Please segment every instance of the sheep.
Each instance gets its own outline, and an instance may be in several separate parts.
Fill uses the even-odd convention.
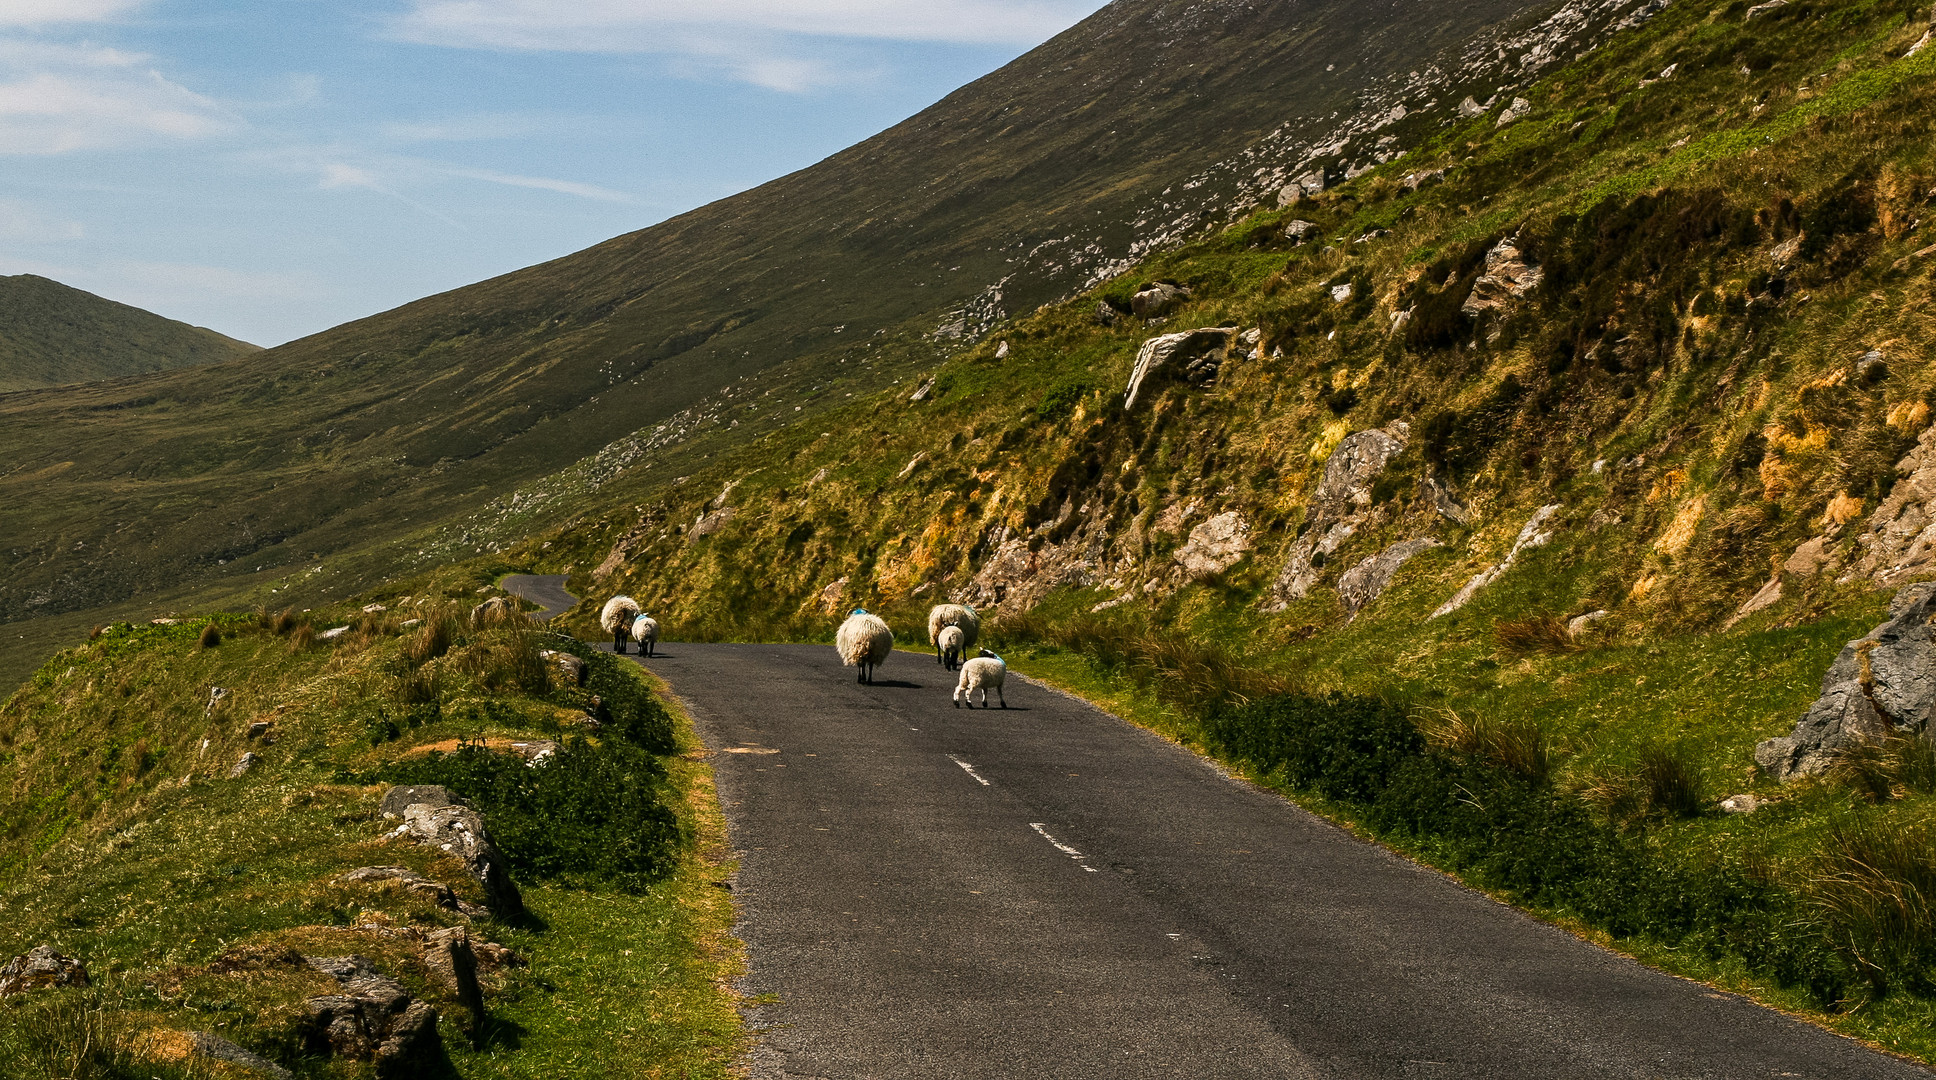
[[[951,672],[958,668],[965,654],[964,633],[958,625],[943,626],[937,638],[937,647],[942,653],[944,666]]]
[[[612,597],[604,606],[600,615],[600,623],[604,630],[613,634],[614,652],[620,655],[626,654],[625,642],[632,623],[641,613],[639,604],[627,595]]]
[[[946,660],[940,645],[939,636],[942,629],[948,626],[959,626],[963,635],[961,656],[966,656],[968,651],[976,646],[979,634],[979,615],[970,607],[953,603],[937,605],[930,610],[928,625],[931,644],[936,646],[938,663],[946,664]]]
[[[1007,709],[1003,691],[1006,669],[1005,662],[996,654],[983,648],[977,657],[969,660],[962,665],[959,681],[953,696],[955,707],[959,708],[965,700],[970,709],[974,708],[973,692],[978,689],[982,692],[982,707],[987,708],[987,694],[990,687],[996,691],[1002,709]]]
[[[885,621],[857,607],[841,625],[836,636],[836,647],[843,665],[859,667],[858,683],[872,684],[874,669],[890,655],[894,636]]]
[[[647,614],[641,613],[633,623],[631,629],[631,637],[640,644],[641,655],[651,658],[654,654],[654,648],[659,637],[660,630],[659,623]]]

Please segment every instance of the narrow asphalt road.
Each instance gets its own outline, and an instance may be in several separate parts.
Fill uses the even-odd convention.
[[[1007,711],[953,710],[950,677],[928,658],[897,652],[874,687],[859,687],[828,646],[671,645],[649,664],[689,706],[712,758],[740,869],[735,885],[752,962],[746,989],[771,998],[754,1015],[766,1032],[753,1061],[757,1078],[1401,1078],[1930,1080],[1933,1074],[1737,998],[1654,972],[1546,926],[1349,835],[1277,797],[1229,779],[1190,753],[1087,705],[1011,676]]]
[[[545,621],[575,606],[579,599],[565,590],[569,575],[510,575],[501,580],[500,586],[503,590],[540,606],[540,610],[529,613],[531,618],[541,621]]]

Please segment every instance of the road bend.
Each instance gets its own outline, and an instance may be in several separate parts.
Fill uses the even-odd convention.
[[[529,613],[530,618],[540,621],[547,621],[576,605],[578,599],[565,588],[569,575],[508,575],[499,584],[503,590],[539,606],[539,610]]]
[[[1929,1080],[1934,1074],[1728,994],[1658,973],[1538,922],[1344,832],[1276,796],[1230,779],[1193,754],[1082,702],[1011,676],[1007,711],[951,708],[952,678],[922,655],[896,653],[873,686],[858,686],[828,646],[671,645],[649,663],[689,707],[712,760],[740,869],[734,884],[752,964],[745,989],[767,1001],[752,1016],[764,1032],[752,1065],[759,1078],[1392,1078]]]

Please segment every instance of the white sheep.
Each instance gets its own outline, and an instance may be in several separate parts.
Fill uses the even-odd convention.
[[[641,655],[648,657],[654,656],[654,648],[659,638],[660,630],[659,622],[646,614],[640,613],[631,626],[631,637],[640,644]]]
[[[944,666],[951,672],[958,668],[966,651],[964,631],[957,625],[943,626],[936,640],[937,647],[942,656]]]
[[[1001,708],[1006,709],[1005,696],[1002,691],[1006,672],[1005,662],[996,654],[984,648],[977,657],[969,660],[962,665],[958,684],[953,696],[954,703],[957,708],[965,701],[970,709],[974,707],[973,692],[978,689],[982,692],[982,707],[986,710],[988,690],[992,688],[996,692]]]
[[[894,639],[890,629],[884,621],[862,609],[856,608],[840,627],[836,636],[836,647],[843,664],[860,668],[858,682],[872,684],[873,669],[890,655]]]
[[[632,623],[641,613],[639,604],[629,596],[620,595],[612,598],[604,605],[600,615],[600,623],[604,630],[613,634],[614,652],[623,656],[626,651],[625,643]]]
[[[979,635],[979,615],[969,606],[949,603],[934,606],[929,613],[928,627],[931,644],[936,646],[937,661],[945,666],[947,662],[940,644],[940,634],[943,628],[950,626],[960,627],[963,636],[961,656],[967,656],[967,650],[975,648]]]

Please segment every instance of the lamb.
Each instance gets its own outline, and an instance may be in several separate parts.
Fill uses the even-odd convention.
[[[960,628],[963,635],[961,656],[966,656],[968,651],[976,646],[979,634],[979,615],[970,607],[957,604],[941,604],[931,608],[928,626],[931,644],[936,646],[938,662],[946,666],[947,662],[941,647],[939,635],[944,627],[955,626]]]
[[[936,640],[937,647],[942,655],[944,665],[948,671],[955,671],[960,666],[966,650],[964,642],[965,634],[959,626],[949,625],[942,628]]]
[[[874,669],[892,652],[893,636],[885,621],[857,607],[841,626],[836,634],[836,647],[843,664],[860,668],[858,682],[871,685]]]
[[[647,614],[641,613],[633,623],[630,631],[632,638],[640,643],[641,655],[651,658],[654,654],[654,648],[659,637],[660,630],[659,623]]]
[[[955,707],[959,708],[965,700],[971,710],[974,706],[972,694],[978,689],[982,692],[982,707],[986,710],[988,690],[992,688],[996,691],[1001,708],[1006,709],[1005,696],[1002,691],[1006,672],[1005,662],[996,654],[983,648],[979,655],[962,665],[959,681],[953,696]]]
[[[632,623],[641,613],[639,604],[629,596],[620,595],[612,598],[604,605],[600,615],[600,623],[604,630],[613,634],[614,652],[621,655],[626,653],[625,642]]]

